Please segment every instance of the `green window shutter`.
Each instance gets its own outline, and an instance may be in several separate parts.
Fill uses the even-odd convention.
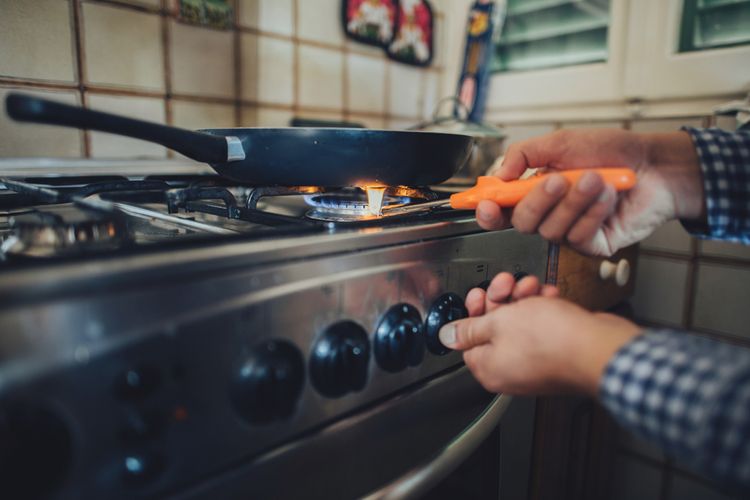
[[[610,0],[508,0],[506,18],[499,41],[496,45],[492,69],[497,72],[520,71],[607,61],[608,56],[607,39],[610,20]]]
[[[684,0],[679,48],[679,52],[687,52],[750,44],[750,0]]]

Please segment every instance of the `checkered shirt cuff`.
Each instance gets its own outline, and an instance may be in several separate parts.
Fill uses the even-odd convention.
[[[688,231],[697,236],[708,238],[742,242],[750,245],[750,132],[730,132],[715,128],[703,129],[682,127],[690,134],[695,145],[701,162],[707,211],[707,226],[684,220],[683,224]]]
[[[667,454],[729,486],[744,489],[750,488],[750,351],[683,332],[666,330],[647,330],[618,351],[606,368],[600,387],[601,400],[622,426],[662,448]]]

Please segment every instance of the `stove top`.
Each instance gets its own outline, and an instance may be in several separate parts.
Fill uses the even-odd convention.
[[[231,237],[265,240],[321,234],[370,232],[379,228],[417,226],[467,217],[466,213],[434,208],[427,203],[424,210],[398,215],[384,215],[382,209],[407,206],[444,199],[453,191],[450,186],[424,187],[393,186],[372,188],[303,186],[297,187],[236,185],[206,172],[203,166],[177,162],[126,163],[97,162],[93,160],[57,163],[30,159],[25,169],[21,160],[0,162],[0,259],[6,263],[20,260],[61,258],[103,255],[186,242],[212,242]]]

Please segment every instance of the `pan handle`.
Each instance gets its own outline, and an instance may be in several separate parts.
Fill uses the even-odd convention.
[[[112,133],[144,140],[165,146],[195,160],[212,164],[243,160],[246,156],[240,138],[219,136],[172,127],[92,110],[17,93],[10,93],[6,98],[6,110],[9,116],[17,121],[74,127]]]

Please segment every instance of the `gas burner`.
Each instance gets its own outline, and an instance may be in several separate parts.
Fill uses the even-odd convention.
[[[350,222],[376,219],[382,216],[372,213],[371,206],[364,192],[343,192],[336,194],[305,195],[304,200],[313,208],[306,213],[306,217],[317,220],[336,222]],[[383,199],[382,206],[387,207],[407,204],[413,202],[413,198],[402,196],[394,196],[386,194]]]
[[[304,196],[305,202],[313,208],[307,212],[306,216],[311,219],[332,222],[353,222],[374,220],[389,216],[386,209],[422,202],[436,198],[436,194],[428,190],[404,187],[388,187],[362,190],[358,188],[347,189],[336,192],[329,193],[309,194]],[[376,206],[373,202],[373,192],[378,193]]]
[[[0,255],[20,255],[32,257],[43,257],[71,253],[75,253],[119,247],[127,237],[128,233],[126,225],[122,219],[113,214],[84,210],[71,206],[51,206],[11,216],[9,220],[10,234],[0,246]]]

